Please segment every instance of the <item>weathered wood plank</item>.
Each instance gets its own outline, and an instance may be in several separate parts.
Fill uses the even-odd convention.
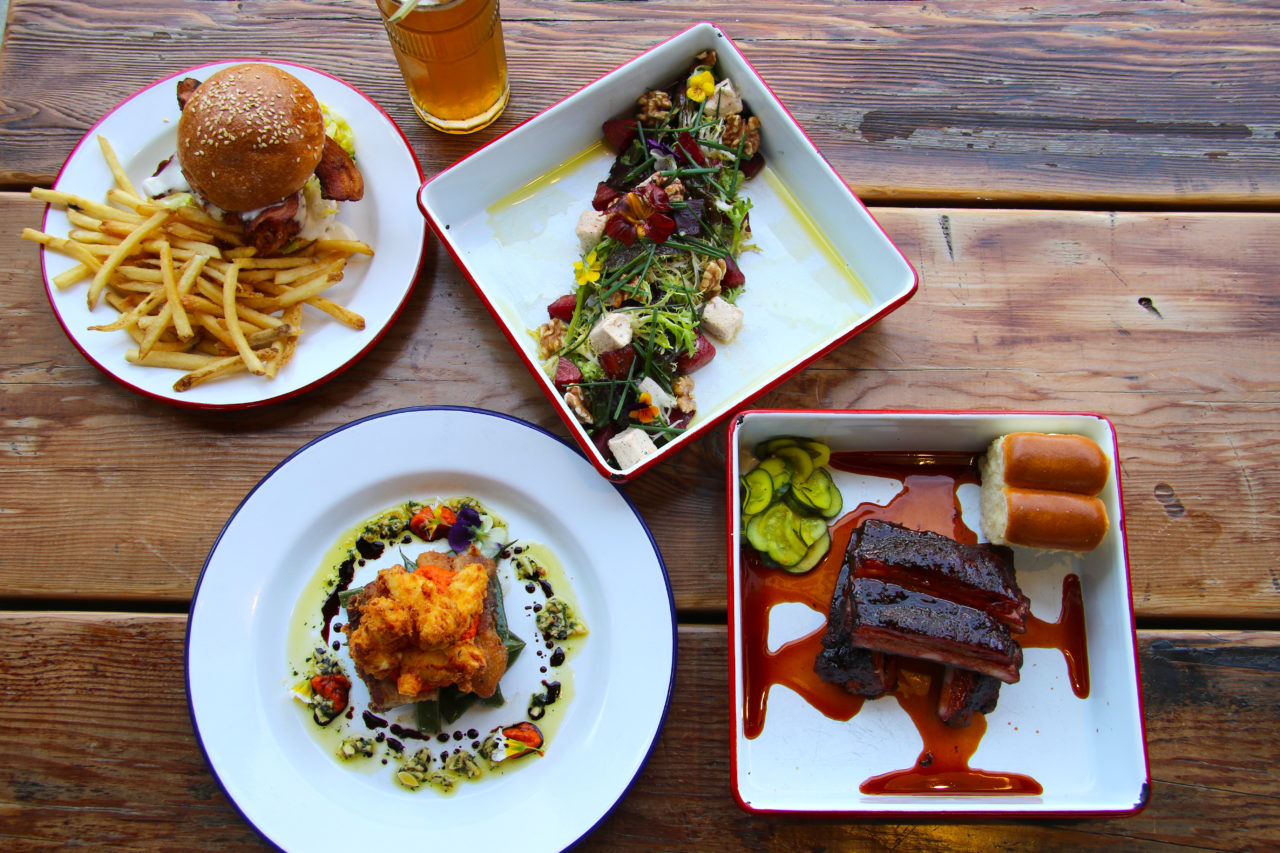
[[[768,407],[1069,410],[1096,411],[1113,419],[1120,437],[1134,595],[1139,617],[1274,618],[1280,611],[1280,586],[1273,565],[1280,506],[1280,398],[1273,378],[1280,374],[1280,307],[1274,299],[1270,247],[1280,234],[1280,215],[1179,215],[884,209],[880,220],[921,272],[921,289],[908,305],[757,402]],[[325,431],[363,416],[408,405],[473,405],[514,414],[564,435],[563,427],[453,264],[432,248],[417,291],[387,337],[342,378],[286,405],[239,413],[197,414],[140,398],[99,374],[69,343],[47,308],[34,246],[9,237],[0,242],[0,312],[10,320],[0,345],[0,535],[9,558],[0,562],[0,596],[186,600],[218,530],[253,484],[289,453]],[[655,530],[683,610],[724,610],[724,432],[716,429],[626,490]],[[0,197],[0,235],[38,223],[41,206],[14,194]],[[88,574],[65,572],[67,565],[94,565]]]
[[[1005,822],[840,821],[750,817],[739,811],[732,800],[726,744],[729,728],[726,637],[723,627],[685,627],[680,632],[680,664],[667,725],[651,759],[629,796],[580,849],[593,850],[695,849],[796,851],[829,848],[980,851],[994,849],[1157,849],[1173,845],[1236,851],[1271,849],[1280,837],[1280,807],[1276,805],[1273,768],[1280,757],[1280,746],[1272,734],[1280,723],[1280,637],[1274,634],[1142,633],[1140,640],[1153,785],[1150,805],[1137,817],[1097,821]],[[119,614],[0,613],[0,846],[13,850],[46,850],[72,845],[94,849],[238,850],[266,848],[226,800],[204,763],[189,722],[183,679],[184,616]]]
[[[186,66],[238,56],[261,56],[298,61],[340,74],[381,103],[406,130],[429,175],[695,20],[717,20],[735,40],[850,185],[869,201],[995,202],[1023,206],[1066,206],[1201,205],[1275,208],[1280,195],[1280,11],[1274,3],[1157,0],[951,3],[884,3],[826,0],[786,5],[707,0],[692,18],[684,0],[621,3],[572,0],[507,0],[502,7],[513,82],[512,105],[495,126],[473,137],[451,138],[426,130],[412,112],[372,3],[367,0],[291,0],[246,4],[173,0],[141,6],[121,0],[14,0],[0,66],[0,188],[49,182],[79,137],[109,108],[138,88]]]

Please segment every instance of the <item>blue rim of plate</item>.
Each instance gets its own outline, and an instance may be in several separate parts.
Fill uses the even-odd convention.
[[[455,412],[498,418],[539,433],[570,449],[586,466],[586,471],[595,477],[594,469],[577,446],[543,428],[513,416],[479,408],[460,406],[416,406],[382,412],[346,423],[311,440],[290,454],[259,480],[233,510],[212,544],[198,576],[188,611],[188,620],[184,638],[184,685],[188,710],[196,740],[207,767],[230,805],[259,837],[276,849],[285,850],[260,829],[231,795],[210,758],[201,734],[192,697],[189,665],[191,628],[200,590],[211,560],[228,529],[249,500],[270,478],[310,448],[344,431],[378,419],[422,412]],[[667,688],[658,722],[643,758],[632,777],[622,788],[613,802],[596,820],[563,849],[570,849],[588,837],[614,813],[638,780],[652,756],[665,725],[671,702],[678,662],[678,622],[670,578],[660,551],[651,531],[634,504],[618,484],[609,484],[635,516],[651,545],[665,584],[672,630],[671,635],[672,656]]]

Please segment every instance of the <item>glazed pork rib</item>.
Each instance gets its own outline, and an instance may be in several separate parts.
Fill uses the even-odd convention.
[[[927,531],[917,531],[889,522],[868,519],[855,533],[847,553],[855,577],[879,578],[917,592],[927,593],[986,612],[1015,632],[1024,632],[1030,602],[1016,583],[1011,548],[986,544],[963,545],[947,537]]]
[[[865,649],[929,660],[990,675],[1007,683],[1018,682],[1023,653],[1006,628],[983,611],[877,579],[853,577],[841,626],[849,644]]]
[[[937,709],[938,717],[952,727],[961,728],[969,725],[975,713],[988,714],[996,708],[1001,681],[988,675],[948,666],[944,672]]]
[[[1000,684],[1018,682],[1023,651],[1009,631],[1024,631],[1030,603],[1016,584],[1010,550],[992,545],[964,545],[932,532],[911,530],[900,525],[875,520],[864,522],[852,537],[833,593],[823,645],[813,667],[818,676],[857,695],[876,697],[895,689],[899,658],[927,659],[944,665],[944,682],[939,702],[939,716],[951,726],[967,726],[974,713],[989,713],[996,705]]]
[[[842,624],[847,609],[849,565],[847,561],[842,567],[833,597],[829,627],[823,641],[824,647],[816,660],[814,670],[824,681],[839,685],[852,694],[873,698],[891,692],[897,686],[897,664],[895,656],[853,645],[850,641],[850,630]],[[839,613],[842,629],[831,630]]]

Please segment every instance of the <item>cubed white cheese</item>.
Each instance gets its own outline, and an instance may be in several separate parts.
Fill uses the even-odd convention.
[[[632,329],[628,315],[621,312],[612,312],[604,315],[593,327],[589,335],[589,344],[596,353],[604,353],[620,349],[630,343],[632,339]]]
[[[650,376],[645,376],[637,385],[637,389],[640,394],[648,393],[653,404],[658,406],[663,409],[668,409],[675,404],[675,399],[667,392]]]
[[[743,323],[744,312],[731,303],[721,297],[717,296],[708,302],[704,309],[701,326],[704,332],[710,337],[722,343],[729,343],[740,329]]]
[[[656,446],[646,431],[631,426],[608,440],[608,446],[619,466],[624,469],[629,468],[637,463],[647,456],[657,451]]]
[[[711,118],[722,118],[726,116],[741,113],[743,109],[743,101],[728,78],[719,81],[712,94],[708,97],[704,111],[704,116]]]
[[[589,209],[580,215],[576,228],[576,234],[580,242],[582,251],[586,252],[593,248],[602,240],[607,219],[607,213]]]

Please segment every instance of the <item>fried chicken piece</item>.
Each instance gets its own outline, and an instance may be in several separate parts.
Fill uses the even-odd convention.
[[[451,555],[438,552],[423,552],[413,573],[399,566],[380,571],[376,579],[347,601],[349,622],[345,629],[357,673],[370,688],[372,710],[381,710],[433,697],[437,689],[450,684],[483,697],[492,696],[506,667],[506,649],[496,630],[496,569],[492,561],[479,555]]]

